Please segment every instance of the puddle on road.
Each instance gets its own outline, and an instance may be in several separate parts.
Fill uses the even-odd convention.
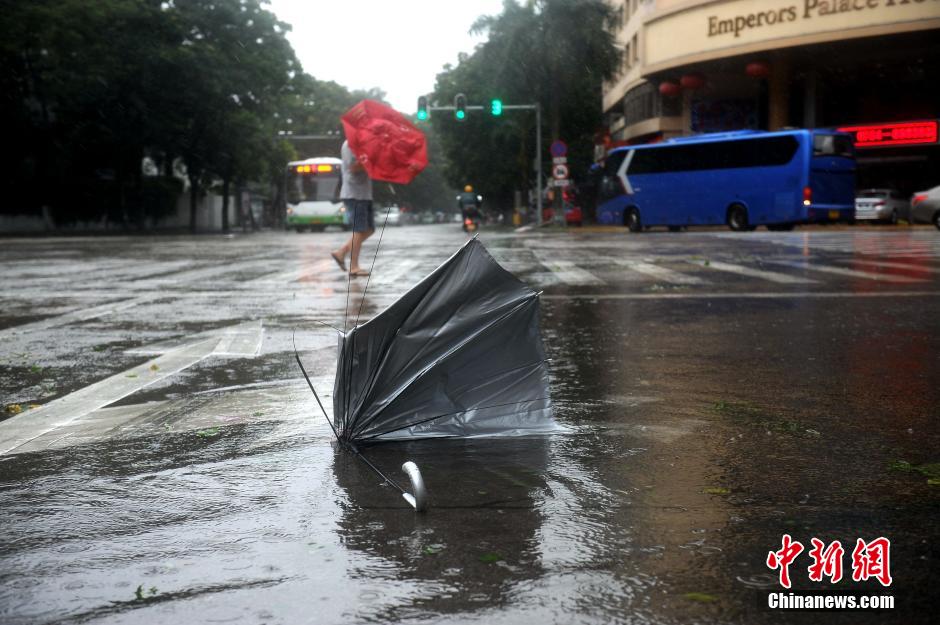
[[[235,399],[212,420],[206,405],[246,390],[212,391],[220,386],[242,386],[265,376],[297,378],[289,353],[280,348],[255,361],[230,361],[211,372],[199,369],[183,386],[154,388],[153,400],[188,394],[180,423],[201,409],[205,417],[189,429],[151,429],[117,439],[0,458],[0,621],[22,623],[145,623],[225,621],[259,623],[416,622],[747,623],[814,622],[815,613],[780,616],[761,607],[776,580],[763,561],[786,531],[807,544],[812,536],[853,546],[855,537],[891,536],[898,608],[894,614],[907,623],[925,622],[938,574],[928,558],[938,536],[938,494],[919,471],[891,470],[892,460],[920,467],[936,462],[937,434],[931,419],[940,400],[928,381],[939,379],[936,338],[912,330],[901,339],[869,336],[865,354],[888,354],[833,378],[828,372],[847,369],[848,351],[858,349],[860,326],[833,324],[829,316],[863,314],[852,302],[818,309],[810,302],[800,304],[808,335],[795,342],[772,304],[705,307],[696,303],[553,301],[545,306],[543,321],[558,417],[572,432],[544,438],[399,443],[372,447],[365,453],[397,479],[406,458],[421,465],[432,500],[430,513],[417,517],[399,495],[353,458],[331,445],[326,426],[314,413],[290,419],[271,410],[261,421],[220,420],[253,404]],[[882,622],[884,614],[826,613],[827,623]],[[882,393],[873,384],[890,364],[906,372]],[[843,583],[840,589],[883,592],[871,585]],[[792,570],[798,587],[808,588],[802,565]],[[274,388],[251,391],[256,402]]]

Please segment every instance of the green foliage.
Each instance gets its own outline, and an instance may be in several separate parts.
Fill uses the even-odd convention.
[[[575,175],[586,170],[593,158],[593,134],[601,123],[600,101],[602,80],[612,77],[619,58],[609,27],[613,16],[610,6],[601,0],[530,0],[522,4],[506,0],[500,15],[480,17],[471,29],[489,36],[472,55],[463,55],[456,66],[446,66],[438,76],[432,102],[449,105],[456,93],[466,93],[469,104],[486,106],[496,97],[506,105],[540,103],[543,113],[543,176],[547,177],[551,162],[547,147],[552,139],[564,139],[569,145],[569,163]],[[455,187],[471,184],[486,197],[490,207],[509,207],[513,191],[534,188],[535,115],[531,112],[506,111],[499,117],[474,110],[460,123],[448,115],[432,115],[431,121],[451,165],[444,171],[448,182]]]
[[[279,130],[317,134],[338,130],[340,114],[363,97],[383,98],[382,91],[352,92],[335,83],[319,81],[303,72],[285,35],[291,29],[266,9],[264,0],[35,0],[4,4],[4,18],[0,23],[0,110],[5,128],[0,175],[7,196],[0,210],[13,213],[36,212],[49,205],[57,221],[105,219],[131,226],[171,212],[180,183],[171,163],[182,158],[189,181],[202,190],[218,179],[227,187],[252,181],[269,182],[282,178],[284,163],[297,155],[292,145],[276,138]],[[144,175],[141,165],[145,155],[157,164],[160,176]]]

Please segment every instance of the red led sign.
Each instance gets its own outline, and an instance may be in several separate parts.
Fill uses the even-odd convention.
[[[838,128],[839,131],[852,133],[856,148],[912,145],[938,143],[938,120],[864,125]]]

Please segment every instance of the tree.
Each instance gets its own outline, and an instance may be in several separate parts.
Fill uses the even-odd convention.
[[[620,59],[610,28],[614,16],[611,7],[602,0],[530,0],[522,4],[506,0],[500,15],[480,17],[473,25],[472,31],[486,34],[488,38],[473,54],[461,56],[456,67],[446,66],[438,78],[433,97],[439,103],[449,103],[457,92],[464,92],[473,104],[486,104],[491,97],[498,96],[508,103],[541,103],[551,140],[564,139],[569,145],[569,160],[574,170],[586,170],[593,156],[592,135],[601,121],[601,83],[614,74]],[[485,193],[507,202],[513,188],[532,188],[528,178],[534,132],[534,120],[515,114],[493,119],[483,115],[469,115],[466,121],[436,120],[434,125],[454,166],[448,170],[448,180],[455,185],[472,178]]]

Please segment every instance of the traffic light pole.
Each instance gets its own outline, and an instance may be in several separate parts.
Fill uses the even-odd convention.
[[[537,180],[537,208],[536,223],[540,228],[543,224],[543,204],[542,173],[542,138],[541,107],[539,102],[535,104],[521,105],[502,105],[502,110],[534,110],[536,114],[536,158]],[[428,111],[455,111],[457,107],[451,106],[434,106],[430,105],[426,107]],[[472,111],[485,110],[485,107],[477,105],[466,105],[463,110]]]

